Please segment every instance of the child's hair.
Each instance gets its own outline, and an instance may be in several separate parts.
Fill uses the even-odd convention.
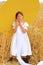
[[[18,11],[15,16],[16,20],[19,13],[20,14],[23,16],[24,16],[22,12]]]

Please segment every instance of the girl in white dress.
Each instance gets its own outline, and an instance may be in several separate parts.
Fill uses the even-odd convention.
[[[29,26],[26,21],[25,23],[23,20],[23,13],[21,12],[17,12],[16,15],[16,22],[12,22],[14,23],[12,24],[14,33],[12,37],[11,45],[10,50],[10,55],[11,59],[10,57],[11,60],[12,56],[16,56],[16,57],[18,61],[21,65],[31,65],[29,64],[28,63],[27,56],[33,55],[32,54],[30,42],[28,37],[27,32]],[[23,58],[20,57],[23,56]]]

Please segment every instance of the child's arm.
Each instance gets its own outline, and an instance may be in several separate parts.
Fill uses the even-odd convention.
[[[20,27],[21,27],[23,33],[27,32],[28,30],[25,28],[24,27],[22,23],[20,23]]]
[[[18,27],[14,27],[12,28],[14,33],[16,32],[17,28]]]
[[[15,26],[13,26],[12,30],[13,28],[14,33],[17,31],[18,23],[17,21]]]

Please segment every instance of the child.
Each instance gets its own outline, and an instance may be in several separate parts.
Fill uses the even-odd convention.
[[[13,22],[12,26],[14,27],[12,27],[14,32],[12,39],[10,50],[10,60],[12,60],[12,56],[16,56],[18,61],[19,61],[20,64],[19,58],[20,60],[21,58],[18,57],[21,56],[22,56],[22,60],[21,62],[24,60],[25,63],[29,63],[28,62],[27,56],[32,55],[32,53],[29,39],[27,33],[27,32],[29,25],[27,24],[28,23],[23,21],[23,17],[24,17],[22,12],[17,12],[16,15],[16,22]],[[22,65],[24,65],[23,63]]]

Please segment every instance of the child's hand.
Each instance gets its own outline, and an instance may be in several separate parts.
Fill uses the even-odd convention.
[[[19,26],[19,22],[16,22],[16,26],[18,27]]]
[[[20,26],[23,25],[22,21],[20,21],[19,24]]]
[[[20,21],[19,23],[22,31],[24,33],[28,31],[24,28],[24,27],[22,22]]]
[[[17,20],[16,25],[13,29],[14,33],[17,31],[17,27],[19,26],[19,22]]]

